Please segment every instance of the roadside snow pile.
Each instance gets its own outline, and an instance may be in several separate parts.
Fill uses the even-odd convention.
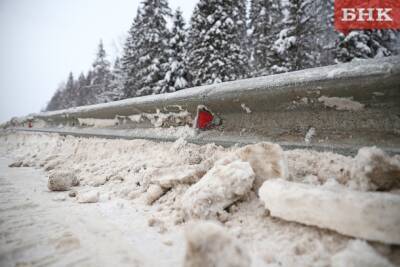
[[[218,221],[225,226],[222,231],[218,225],[200,227],[188,239],[199,251],[187,251],[187,266],[200,255],[206,259],[228,262],[231,248],[235,249],[236,245],[226,245],[227,250],[217,255],[222,240],[238,240],[232,243],[247,247],[253,266],[340,266],[344,261],[357,266],[361,264],[357,251],[365,252],[369,262],[387,261],[400,266],[400,248],[397,244],[399,219],[399,156],[390,157],[377,148],[362,148],[356,157],[345,156],[329,152],[319,152],[308,150],[297,150],[283,151],[278,144],[264,143],[241,147],[225,148],[211,144],[201,146],[188,143],[182,139],[169,143],[159,143],[143,140],[109,140],[94,138],[63,137],[55,134],[14,133],[0,135],[0,144],[8,157],[14,157],[13,167],[42,167],[51,177],[49,181],[72,176],[79,184],[65,200],[84,203],[97,202],[104,203],[114,199],[121,199],[132,204],[131,208],[146,215],[149,226],[155,227],[160,234],[181,229],[185,223],[197,218]],[[376,240],[384,243],[369,242],[352,247],[357,238]],[[204,246],[210,240],[214,240],[214,232],[218,241]],[[74,185],[66,184],[65,191]],[[242,264],[250,265],[246,259]]]
[[[249,254],[245,248],[236,240],[221,226],[213,222],[203,222],[192,223],[186,226],[185,232],[187,247],[184,263],[184,267],[243,267],[247,267],[251,265],[251,259]]]

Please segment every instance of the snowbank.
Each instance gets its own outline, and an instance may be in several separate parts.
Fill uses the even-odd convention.
[[[280,146],[260,144],[250,146],[246,159],[239,156],[247,149],[235,147],[225,148],[211,144],[201,146],[187,143],[182,138],[172,143],[159,143],[143,140],[109,140],[97,138],[79,138],[54,134],[14,133],[0,135],[0,151],[5,151],[3,156],[12,157],[18,166],[30,166],[43,169],[49,174],[57,172],[73,172],[81,184],[73,188],[76,198],[70,198],[64,193],[52,193],[61,196],[66,200],[53,205],[75,205],[85,210],[88,206],[75,204],[87,192],[99,192],[101,200],[96,206],[110,205],[115,202],[125,203],[115,219],[123,225],[129,225],[143,232],[152,231],[173,242],[169,247],[162,243],[160,253],[167,253],[164,248],[182,246],[181,240],[170,237],[179,234],[186,223],[193,218],[216,218],[224,223],[224,231],[248,248],[252,261],[251,266],[329,266],[333,264],[332,256],[342,254],[354,239],[347,234],[327,230],[331,219],[337,225],[339,219],[348,218],[338,216],[332,208],[321,210],[325,203],[331,204],[333,195],[339,199],[334,202],[342,207],[364,208],[365,213],[341,210],[339,212],[368,218],[372,228],[379,224],[395,227],[394,216],[398,213],[383,209],[393,204],[393,198],[399,196],[394,183],[388,185],[385,193],[363,192],[358,179],[364,173],[370,180],[375,172],[357,167],[365,164],[361,157],[354,158],[333,153],[299,149],[280,152]],[[272,216],[254,191],[255,179],[268,177],[267,183],[276,183],[276,170],[289,181],[299,183],[294,192],[291,187],[278,189],[283,193],[273,199],[294,199],[291,203],[279,200],[277,205],[299,205],[294,209],[286,209],[298,216],[317,215],[327,211],[327,227],[319,223],[318,227],[282,220]],[[366,243],[376,249],[375,258],[382,257],[400,266],[400,251],[397,246],[381,243],[378,250],[373,242]],[[353,230],[357,227],[360,233],[366,232],[366,222],[355,221],[353,226],[344,228]],[[146,221],[126,220],[126,213],[144,216]],[[386,158],[390,167],[399,157]],[[368,254],[368,247],[359,245],[359,250]],[[381,203],[374,196],[380,194],[386,198]],[[383,206],[377,214],[374,204]],[[391,228],[386,228],[381,235],[387,235]],[[285,160],[287,164],[286,176],[284,165]],[[372,166],[379,167],[378,160]],[[160,135],[165,133],[158,128]],[[376,190],[370,186],[367,190]],[[369,198],[365,200],[360,194]],[[311,203],[304,204],[309,199]]]
[[[386,193],[362,192],[347,189],[340,187],[327,187],[315,186],[291,182],[279,179],[266,181],[260,189],[259,194],[266,207],[271,213],[271,215],[282,219],[334,230],[342,234],[365,239],[370,240],[393,244],[400,244],[400,215],[399,211],[400,203],[400,195]]]

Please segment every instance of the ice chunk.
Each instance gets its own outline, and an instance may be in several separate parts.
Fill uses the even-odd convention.
[[[287,162],[283,151],[280,145],[266,142],[265,142],[252,145],[248,145],[238,150],[238,154],[241,159],[245,161],[249,162],[256,176],[254,187],[257,191],[266,179],[279,178],[287,179],[288,175],[288,171]]]
[[[362,192],[350,190],[340,187],[333,188],[320,186],[309,185],[291,182],[280,179],[266,181],[260,189],[259,194],[267,209],[270,210],[272,216],[281,218],[288,221],[292,221],[334,230],[342,234],[360,238],[392,244],[400,244],[400,195],[387,193],[367,192]]]
[[[233,161],[222,159],[217,161],[212,169],[206,173],[204,177],[198,182],[190,187],[185,193],[182,198],[182,206],[183,210],[188,217],[197,218],[209,218],[213,217],[219,213],[223,212],[223,209],[242,197],[252,189],[255,175],[249,163],[238,160]]]
[[[79,203],[95,203],[99,201],[99,192],[98,192],[94,190],[93,191],[83,192],[84,193],[79,193],[77,199]]]
[[[185,234],[187,246],[184,262],[184,267],[211,267],[215,266],[222,267],[246,267],[251,265],[251,260],[248,252],[239,242],[232,238],[222,226],[212,222],[197,222],[188,225],[185,230]]]
[[[69,171],[56,171],[52,173],[51,173],[48,180],[48,186],[49,190],[54,191],[65,191],[69,190],[72,186],[76,186],[79,185],[79,181],[74,173]]]

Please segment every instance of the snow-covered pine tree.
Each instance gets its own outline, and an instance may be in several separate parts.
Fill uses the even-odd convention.
[[[246,4],[245,0],[200,0],[196,7],[192,16],[189,34],[189,40],[188,65],[192,80],[193,85],[211,84],[214,83],[239,79],[247,76],[248,68],[248,57],[246,52],[244,36],[246,25],[243,15],[246,9]]]
[[[88,84],[87,83],[87,79],[84,73],[83,72],[79,75],[77,83],[78,92],[78,96],[76,100],[77,107],[78,106],[82,106],[87,104],[88,90],[87,88]]]
[[[47,105],[46,110],[47,111],[52,111],[61,109],[62,104],[62,100],[65,89],[65,82],[61,82],[63,83],[60,83],[56,91],[52,97]]]
[[[96,58],[92,65],[93,70],[92,73],[93,74],[91,82],[91,93],[94,98],[87,101],[90,103],[99,103],[106,102],[106,99],[103,99],[103,97],[108,88],[110,82],[111,74],[110,67],[110,63],[106,57],[106,52],[104,48],[102,40],[101,39],[98,48],[98,52],[97,50]]]
[[[161,93],[172,92],[183,89],[189,86],[189,78],[188,71],[186,66],[185,57],[186,59],[187,34],[185,26],[185,22],[181,12],[179,8],[175,12],[173,19],[173,26],[169,42],[168,57],[168,62],[164,64],[165,66],[165,75],[162,88]]]
[[[104,48],[102,40],[100,40],[100,42],[98,46],[98,52],[97,50],[96,58],[92,65],[93,69],[92,85],[101,85],[105,84],[109,81],[110,75],[110,63],[106,58],[106,52]]]
[[[111,73],[111,77],[109,86],[105,92],[104,91],[103,97],[107,102],[119,100],[123,98],[124,94],[123,88],[124,76],[121,65],[121,60],[117,57],[114,62],[113,68]]]
[[[339,39],[336,51],[335,50],[336,62],[348,62],[354,59],[360,59],[380,57],[389,56],[393,54],[397,54],[396,45],[399,41],[399,32],[392,30],[360,30],[356,31],[351,31],[347,36],[342,33],[339,34]]]
[[[68,77],[67,82],[63,91],[62,98],[62,100],[60,108],[64,109],[76,106],[76,95],[78,90],[76,88],[76,83],[72,72],[70,72]]]
[[[138,7],[136,16],[128,32],[128,36],[125,43],[124,48],[123,55],[121,59],[121,67],[123,75],[123,83],[124,97],[127,98],[136,96],[137,85],[136,76],[139,58],[139,52],[137,48],[138,39],[140,39],[139,33],[139,29],[141,26],[142,20],[142,16],[141,9]]]
[[[131,92],[130,96],[139,96],[153,94],[157,94],[163,91],[163,80],[165,76],[165,70],[163,66],[168,60],[168,42],[170,34],[167,28],[167,19],[171,14],[166,0],[146,0],[142,2],[142,10],[134,29],[135,36],[133,40],[134,56],[137,60],[137,64],[133,67],[136,69],[129,78],[134,80],[134,85],[128,90]]]
[[[304,0],[292,0],[287,2],[285,6],[283,6],[285,12],[282,24],[283,29],[279,32],[278,37],[274,44],[273,48],[275,65],[270,69],[275,73],[291,71],[318,66],[320,58],[319,57],[321,49],[318,45],[318,43],[315,38],[320,34],[318,30],[318,17],[320,14],[321,5],[320,1]]]
[[[276,0],[252,0],[250,5],[249,24],[250,32],[249,41],[251,39],[250,48],[252,75],[254,77],[256,76],[267,75],[271,73],[270,68],[274,64],[273,57],[272,48],[280,28],[279,26],[282,18],[282,13],[280,7],[280,1]]]

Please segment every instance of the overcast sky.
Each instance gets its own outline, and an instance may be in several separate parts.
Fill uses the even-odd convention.
[[[50,99],[61,81],[66,80],[68,74],[71,70],[77,77],[81,71],[87,71],[94,59],[99,40],[102,39],[110,60],[120,53],[127,32],[134,18],[140,0],[0,0],[0,122],[4,122],[14,116],[20,116],[40,111]],[[193,0],[169,0],[171,9],[181,7],[187,22],[197,1]]]

